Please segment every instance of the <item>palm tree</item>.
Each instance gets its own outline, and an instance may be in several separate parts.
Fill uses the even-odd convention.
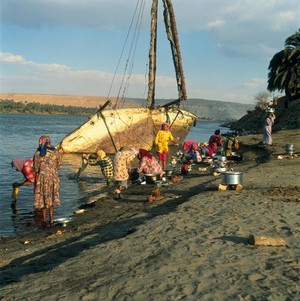
[[[268,84],[267,89],[271,92],[277,90],[281,92],[285,91],[287,103],[291,96],[299,93],[300,85],[300,28],[294,34],[286,39],[285,44],[285,48],[279,52],[274,55],[270,62],[268,69]]]

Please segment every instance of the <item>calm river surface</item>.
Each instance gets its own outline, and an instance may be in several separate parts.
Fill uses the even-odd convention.
[[[0,114],[0,172],[1,176],[0,195],[0,237],[26,233],[36,230],[37,226],[34,224],[33,209],[33,187],[20,187],[17,203],[15,210],[12,209],[11,204],[12,200],[11,195],[13,182],[23,182],[23,174],[12,169],[10,164],[13,159],[20,158],[28,159],[32,157],[38,145],[38,140],[40,136],[46,134],[50,136],[52,144],[55,145],[59,143],[63,137],[87,120],[86,116],[37,115],[22,115]],[[105,184],[101,174],[100,167],[88,166],[78,181],[75,176],[81,164],[81,155],[68,155],[63,155],[63,168],[60,172],[61,184],[61,206],[55,207],[55,212],[54,216],[55,220],[70,217],[76,209],[88,199],[96,198]],[[198,121],[197,126],[192,128],[187,138],[198,142],[207,141],[211,134],[219,127],[222,134],[229,129],[220,127],[218,123],[214,122]]]

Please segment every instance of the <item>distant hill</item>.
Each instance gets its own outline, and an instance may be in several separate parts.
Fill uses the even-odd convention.
[[[199,99],[189,99],[188,104],[190,110],[200,118],[207,117],[211,119],[221,121],[238,120],[247,113],[247,111],[254,109],[255,105],[237,103],[233,102],[229,102],[213,100]]]
[[[194,98],[182,103],[182,107],[189,110],[195,114],[200,118],[212,120],[225,121],[230,121],[237,120],[246,114],[248,110],[254,110],[255,105],[237,103],[213,100],[199,99]],[[76,96],[70,95],[48,94],[31,94],[9,93],[0,93],[0,99],[5,100],[13,100],[17,102],[33,102],[42,104],[46,104],[70,106],[75,106],[91,108],[98,108],[105,103],[107,99],[106,97],[90,96]],[[146,102],[144,99],[131,98],[127,98],[124,104],[124,107],[136,107],[145,106]],[[156,105],[161,105],[173,100],[174,99],[156,99]],[[115,98],[109,98],[114,102]]]

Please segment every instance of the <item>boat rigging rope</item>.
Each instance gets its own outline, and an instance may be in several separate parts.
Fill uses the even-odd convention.
[[[136,132],[135,131],[131,131],[131,134],[137,137],[137,139],[138,139],[151,147],[153,146],[151,145],[140,136],[141,135],[136,134]],[[127,129],[130,130],[131,125],[130,125],[123,120],[120,115],[118,111],[116,111],[116,115],[118,115],[118,119],[129,128]]]
[[[117,75],[118,69],[121,63],[122,58],[124,54],[125,50],[127,44],[132,32],[132,28],[134,27],[134,31],[131,44],[128,51],[128,55],[126,61],[124,72],[122,76],[120,87],[117,94],[117,98],[113,108],[116,108],[120,99],[120,95],[122,95],[121,99],[124,103],[125,96],[128,90],[129,84],[129,80],[130,80],[134,64],[135,54],[141,26],[142,19],[144,11],[145,5],[145,0],[138,0],[136,6],[127,34],[121,53],[119,60],[113,76],[113,79],[110,86],[107,98],[109,98]],[[127,72],[128,68],[130,70]]]
[[[132,59],[130,69],[128,74],[126,83],[124,86],[123,93],[121,99],[124,102],[127,91],[128,91],[130,79],[131,77],[134,65],[134,60],[136,52],[138,42],[139,38],[140,31],[142,18],[144,10],[144,4],[143,7],[140,8],[139,15],[134,33],[134,38],[131,46],[130,53],[133,52],[132,57]]]

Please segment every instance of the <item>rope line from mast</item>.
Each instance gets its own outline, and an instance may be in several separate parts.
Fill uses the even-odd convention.
[[[112,81],[107,95],[107,98],[111,97],[110,96],[111,91],[116,77],[117,72],[121,62],[121,60],[123,56],[127,42],[129,38],[132,26],[133,26],[134,17],[136,13],[138,6],[139,5],[137,5],[135,10],[133,16],[131,23],[128,29],[124,44],[123,45],[121,53],[115,70],[114,73]]]
[[[143,141],[143,142],[151,147],[153,146],[151,145],[146,141],[139,135],[137,134],[133,131],[130,132],[141,141]],[[129,128],[129,131],[131,126],[132,125],[130,125],[123,120],[119,114],[119,113],[120,112],[116,111],[116,115],[118,115],[118,119]],[[115,118],[117,118],[116,116]]]
[[[129,47],[127,58],[125,61],[125,66],[120,85],[115,102],[113,106],[115,108],[117,107],[118,103],[124,99],[128,90],[129,85],[129,81],[131,77],[134,64],[136,49],[138,41],[142,20],[144,12],[145,4],[145,0],[138,0],[135,9],[125,40],[118,62],[117,66],[114,73],[112,82],[111,83],[107,97],[110,97],[111,92],[116,79],[118,70],[125,52],[126,47],[129,43],[129,39],[132,35],[132,40]]]
[[[124,85],[123,93],[121,99],[122,102],[124,103],[125,98],[128,90],[129,89],[129,85],[134,66],[135,60],[136,51],[141,29],[142,19],[144,11],[145,6],[145,2],[143,1],[142,5],[141,5],[136,25],[134,32],[134,37],[131,45],[130,52],[131,54],[132,52],[132,58],[129,70],[127,77],[126,82]]]

